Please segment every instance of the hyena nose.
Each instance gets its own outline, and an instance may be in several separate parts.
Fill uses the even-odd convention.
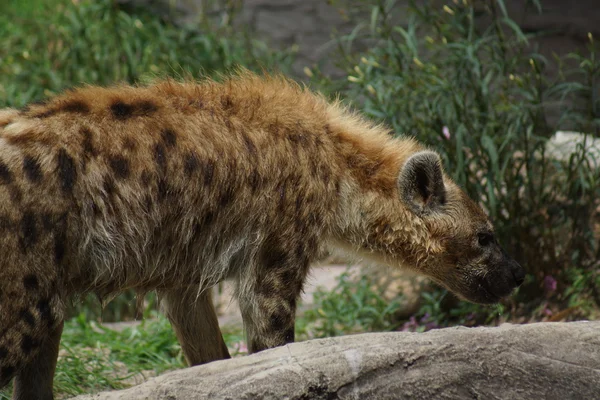
[[[513,261],[511,266],[511,270],[512,274],[517,286],[519,286],[523,283],[525,276],[525,271],[523,267],[519,264],[517,262]]]

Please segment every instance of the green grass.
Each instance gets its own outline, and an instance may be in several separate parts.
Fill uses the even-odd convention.
[[[117,331],[107,328],[80,315],[66,322],[62,338],[54,385],[54,390],[58,399],[86,393],[92,393],[107,390],[122,389],[139,383],[148,378],[168,371],[182,368],[186,366],[180,346],[168,320],[162,316],[154,315],[152,319],[147,320],[136,326]],[[233,328],[225,328],[222,333],[233,357],[242,354],[239,350],[243,343],[241,330]],[[9,399],[13,388],[9,387],[0,392],[0,399]]]

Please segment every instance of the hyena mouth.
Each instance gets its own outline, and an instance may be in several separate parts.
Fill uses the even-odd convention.
[[[477,303],[486,304],[493,304],[497,303],[504,297],[508,296],[512,290],[505,294],[500,295],[494,292],[492,288],[486,287],[488,285],[483,284],[479,284],[478,287],[480,295],[481,296],[477,299]]]
[[[503,298],[508,297],[519,285],[512,282],[508,282],[500,276],[495,279],[485,279],[478,283],[477,287],[478,297],[476,302],[486,304],[491,304],[499,302]]]

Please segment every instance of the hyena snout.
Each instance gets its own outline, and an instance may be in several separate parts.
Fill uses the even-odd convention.
[[[479,284],[485,293],[479,301],[485,303],[494,303],[502,298],[511,294],[513,290],[523,283],[525,276],[525,271],[523,267],[513,259],[505,256],[500,262],[492,264],[490,273],[486,274]]]

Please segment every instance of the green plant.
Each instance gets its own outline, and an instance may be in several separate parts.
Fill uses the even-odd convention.
[[[340,38],[340,66],[348,73],[343,80],[331,80],[312,72],[327,90],[340,91],[366,114],[379,121],[384,121],[400,134],[412,135],[441,152],[447,170],[472,198],[480,200],[495,224],[500,241],[528,269],[529,277],[516,296],[505,302],[506,313],[514,316],[529,315],[546,300],[560,309],[576,304],[587,304],[568,317],[586,316],[600,305],[598,280],[599,232],[597,227],[600,171],[588,144],[597,135],[600,121],[598,45],[590,35],[587,54],[573,55],[559,60],[560,74],[550,75],[547,68],[551,61],[532,50],[530,39],[509,16],[502,0],[457,1],[442,7],[434,1],[410,2],[406,24],[400,25],[395,0],[338,0],[333,3],[350,13],[370,14],[369,22],[360,22],[351,34]],[[547,144],[554,132],[566,128],[586,133],[584,142],[563,158],[548,154]],[[354,44],[368,39],[367,51],[355,50]],[[554,279],[558,287],[548,292],[544,282]],[[532,9],[540,9],[540,3],[534,0]],[[548,117],[550,113],[558,113],[558,119]]]
[[[395,318],[396,313],[400,307],[401,297],[391,302],[386,301],[378,290],[376,284],[365,274],[355,277],[349,272],[345,272],[339,277],[337,285],[330,291],[319,289],[314,293],[314,307],[307,310],[297,323],[297,333],[300,338],[328,337],[367,331],[386,331],[393,330],[399,325]]]
[[[233,28],[227,20],[216,21],[206,19],[195,25],[176,26],[136,9],[131,14],[123,11],[115,0],[79,1],[56,0],[46,3],[40,0],[29,0],[22,3],[4,5],[0,17],[0,35],[4,38],[0,44],[0,106],[21,106],[31,101],[39,100],[66,88],[85,83],[107,85],[124,81],[132,83],[143,82],[162,76],[195,77],[214,74],[241,65],[255,69],[276,67],[284,70],[290,59],[290,52],[273,52],[262,42],[252,39],[245,31]]]

